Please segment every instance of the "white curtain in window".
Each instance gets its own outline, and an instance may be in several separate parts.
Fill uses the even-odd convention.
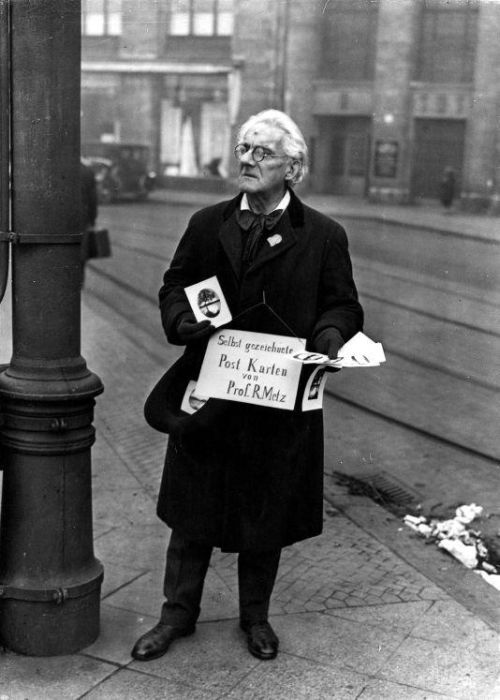
[[[215,32],[214,0],[193,0],[193,23],[192,34],[197,35],[212,36]]]
[[[230,138],[230,129],[229,122],[228,107],[225,102],[207,102],[202,104],[201,115],[201,135],[200,152],[202,165],[207,165],[213,158],[220,158],[224,168],[227,169]]]
[[[104,0],[87,0],[84,4],[85,15],[84,34],[91,36],[100,36],[104,34],[105,30]]]
[[[229,121],[230,125],[235,125],[238,118],[241,102],[242,83],[241,68],[234,68],[232,72],[228,74],[228,101]]]
[[[118,36],[122,34],[122,4],[121,0],[108,0],[108,5],[107,9],[108,13],[108,34],[114,36]]]
[[[167,174],[177,174],[180,165],[181,155],[181,151],[180,147],[181,141],[182,113],[180,108],[174,106],[172,100],[164,99],[161,104],[161,152],[160,157],[162,163],[167,170]]]
[[[170,26],[170,34],[176,36],[185,36],[190,34],[190,5],[189,0],[173,0],[171,7]]]
[[[193,19],[193,34],[201,36],[212,36],[214,33],[214,18],[213,14],[209,13],[203,13],[195,13]]]
[[[181,148],[181,158],[179,175],[191,177],[198,175],[198,169],[196,159],[195,144],[191,118],[187,117],[182,125]]]
[[[233,0],[219,0],[217,7],[218,9],[216,33],[221,36],[229,36],[233,34],[234,16]]]

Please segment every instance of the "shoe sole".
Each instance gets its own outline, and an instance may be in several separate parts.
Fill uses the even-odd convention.
[[[135,660],[143,662],[151,661],[160,658],[166,654],[172,642],[179,638],[186,637],[192,635],[195,631],[195,627],[184,632],[180,633],[169,643],[165,649],[153,654],[146,656],[140,656],[133,653],[131,655]]]
[[[254,649],[249,645],[248,644],[248,649],[251,654],[258,659],[266,661],[267,660],[272,660],[276,658],[278,653],[278,650],[267,655],[261,653]]]

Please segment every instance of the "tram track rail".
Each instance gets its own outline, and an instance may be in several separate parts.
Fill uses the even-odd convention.
[[[171,258],[167,256],[163,256],[154,251],[149,251],[139,246],[134,245],[130,245],[115,241],[113,241],[113,249],[117,248],[128,252],[137,253],[143,257],[160,261],[166,265],[170,263]]]
[[[494,465],[498,466],[499,462],[499,457],[477,449],[432,431],[422,428],[411,423],[365,405],[358,401],[341,396],[331,389],[326,388],[325,393],[336,400],[363,412],[382,419],[396,426],[403,428],[423,437],[459,451],[463,453],[480,459]]]
[[[389,423],[421,436],[493,464],[497,464],[500,457],[434,431],[415,425],[403,417],[393,415],[357,400],[340,394],[328,386],[324,393],[329,397],[364,413],[380,418]],[[462,382],[468,386],[476,386],[493,392],[499,390],[496,386],[435,363],[417,357],[386,345],[386,355],[401,358],[420,368],[440,373]],[[150,307],[154,315],[158,314],[158,305],[157,298],[123,278],[113,274],[91,262],[88,266],[92,274],[106,283],[110,290],[113,286],[136,300],[140,300]],[[133,304],[120,302],[121,296],[97,289],[87,285],[85,294],[95,298],[130,324],[131,329],[138,323],[138,317]],[[128,338],[153,360],[163,365],[165,357],[154,349],[149,343],[145,343],[131,331],[127,333]],[[156,332],[141,314],[140,323],[141,333],[160,343],[163,337],[159,323]],[[472,327],[474,331],[482,332],[481,329]],[[418,310],[409,308],[411,312],[418,313]],[[155,261],[159,259],[157,255],[153,255]],[[124,248],[130,249],[125,244]]]
[[[130,244],[115,236],[112,242],[113,248],[136,253],[144,257],[162,261],[167,266],[170,262],[172,257],[160,253],[156,250],[147,250],[143,244]],[[492,294],[490,290],[485,290],[480,293],[474,293],[470,288],[466,289],[462,288],[459,294],[461,299],[479,302],[486,307],[495,311],[500,309],[500,295]],[[403,282],[409,282],[408,275],[398,274],[389,270],[387,265],[381,266],[365,258],[353,254],[356,269],[368,271],[378,267],[384,277]],[[163,248],[178,241],[177,237],[157,233],[153,233],[146,229],[137,229],[127,231],[128,235],[134,237],[138,234],[147,234],[149,244],[153,241],[161,243]],[[424,287],[429,290],[439,293],[458,294],[455,284],[450,287],[444,282],[433,284],[427,279],[422,282],[418,280],[419,275],[410,279],[412,284]],[[415,307],[390,301],[386,298],[365,292],[364,296],[406,309],[417,312]],[[477,326],[457,321],[458,324],[476,331],[483,330]],[[449,320],[424,311],[419,311],[424,315],[446,321]],[[490,330],[491,335],[500,336],[500,331]]]
[[[445,318],[441,315],[429,311],[416,308],[407,304],[381,297],[368,292],[364,292],[363,296],[368,299],[390,306],[410,312],[420,316],[439,321],[442,323],[451,324],[455,326],[476,332],[500,338],[500,332],[493,329],[489,329],[479,328],[473,324],[458,320]]]
[[[390,355],[402,358],[426,369],[438,371],[451,377],[492,391],[498,390],[498,386],[490,382],[484,381],[452,369],[436,362],[429,361],[419,355],[401,351],[394,347],[385,343],[384,346]],[[367,299],[371,299],[381,303],[403,309],[412,313],[434,319],[447,324],[466,328],[477,333],[482,333],[496,337],[500,337],[500,333],[479,328],[470,324],[462,323],[425,311],[364,292],[363,296]],[[120,289],[146,301],[151,303],[157,310],[158,306],[157,298],[119,277],[91,263],[94,274],[111,282]],[[145,256],[150,257],[156,261],[160,260],[167,265],[170,261],[169,257],[162,258],[146,251]],[[127,246],[120,246],[128,251],[132,249]]]
[[[423,286],[428,290],[438,293],[446,293],[458,295],[460,299],[479,302],[487,308],[494,310],[500,310],[500,294],[496,294],[489,290],[480,290],[476,291],[468,287],[464,289],[463,285],[460,285],[455,282],[440,280],[436,283],[430,275],[424,278],[422,274],[416,274],[409,276],[407,269],[404,275],[395,271],[391,265],[377,263],[367,258],[353,255],[353,261],[357,271],[371,271],[376,270],[386,278],[399,282],[408,283],[418,286]]]
[[[421,275],[415,275],[411,277],[407,274],[399,274],[391,270],[389,265],[383,265],[353,253],[352,258],[357,270],[371,271],[377,269],[384,277],[406,283],[410,282],[414,285],[421,286],[437,293],[459,294],[460,299],[479,302],[484,306],[493,310],[500,310],[500,294],[494,294],[489,290],[485,290],[475,293],[469,288],[461,288],[459,293],[456,289],[458,285],[444,281],[433,283],[428,279],[420,281]],[[144,243],[132,244],[128,242],[129,237],[134,239],[140,235],[147,235],[148,243],[160,243],[163,249],[178,242],[178,237],[169,235],[165,233],[156,233],[144,228],[138,228],[134,225],[133,229],[126,230],[126,242],[118,234],[112,238],[112,248],[136,253],[144,257],[159,260],[168,265],[172,257],[159,252],[156,248],[152,251],[144,247]],[[389,303],[387,299],[376,295],[370,295],[364,292],[364,296],[371,296],[375,299],[379,298],[384,302]],[[412,311],[417,309],[409,306],[401,305],[401,308],[407,308]],[[475,330],[481,330],[476,326],[470,326]],[[500,335],[500,332],[492,331],[496,335]],[[438,320],[443,320],[441,316]]]
[[[370,214],[366,215],[355,213],[339,213],[329,215],[337,220],[350,221],[357,223],[362,222],[379,226],[389,230],[394,229],[400,230],[403,225],[405,229],[412,230],[416,232],[440,236],[441,238],[448,239],[452,238],[461,241],[466,241],[483,244],[486,246],[498,246],[500,242],[498,237],[492,236],[479,235],[476,233],[465,233],[462,231],[455,230],[451,227],[445,227],[441,228],[435,225],[427,225],[421,222],[412,224],[405,220],[394,219],[379,215]]]

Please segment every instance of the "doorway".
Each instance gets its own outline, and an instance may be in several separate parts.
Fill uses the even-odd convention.
[[[462,120],[432,119],[416,119],[413,155],[412,182],[412,193],[414,197],[433,198],[438,198],[440,182],[445,168],[452,167],[455,172],[457,185],[457,195],[460,191],[462,179],[466,123]]]
[[[316,149],[315,160],[315,175],[317,191],[326,193],[363,196],[366,194],[370,145],[371,121],[370,117],[317,117],[319,130],[317,142],[320,147]]]

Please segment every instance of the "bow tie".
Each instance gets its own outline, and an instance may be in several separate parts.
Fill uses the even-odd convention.
[[[257,227],[260,235],[264,228],[271,230],[277,223],[283,212],[282,208],[275,210],[269,214],[259,214],[247,209],[241,210],[237,210],[237,220],[239,225],[243,230],[248,231]]]
[[[242,230],[247,232],[247,236],[242,257],[245,266],[252,263],[256,256],[264,229],[271,230],[277,223],[284,210],[279,209],[275,210],[269,214],[258,214],[246,209],[244,210],[239,209],[236,213],[237,222]]]

